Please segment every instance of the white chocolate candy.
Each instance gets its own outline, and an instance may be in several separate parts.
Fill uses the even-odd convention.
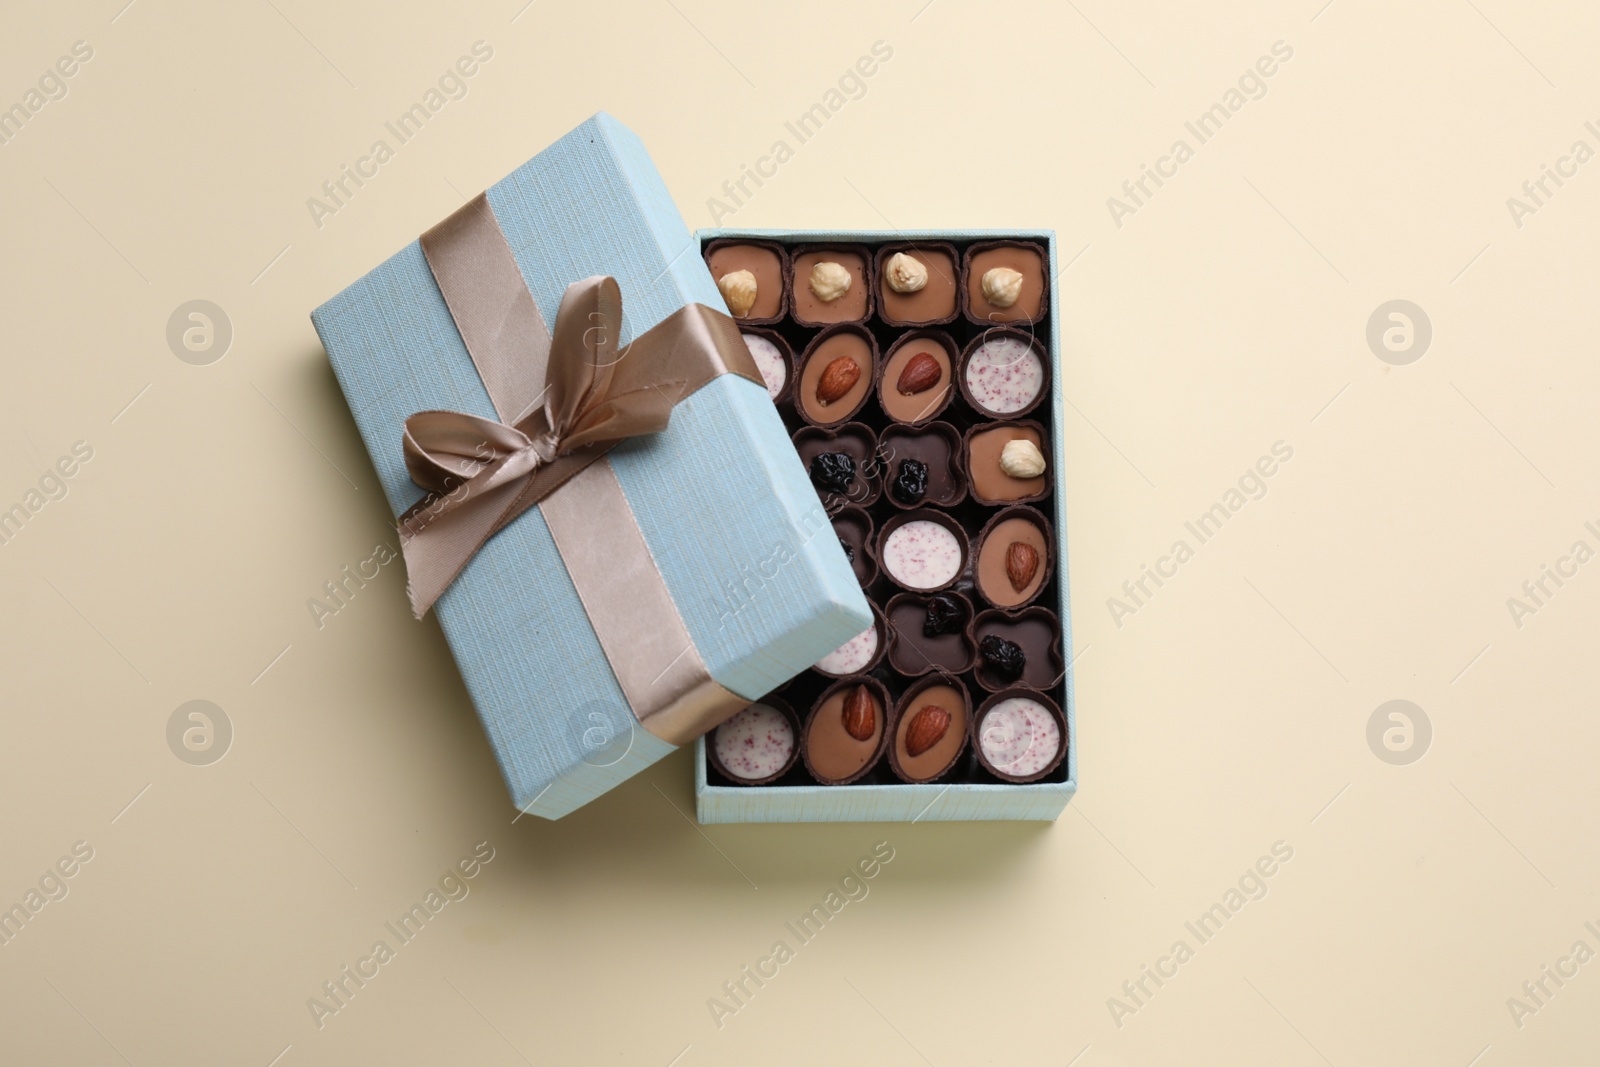
[[[974,401],[987,411],[1003,415],[1018,411],[1026,407],[1038,397],[1044,386],[1044,366],[1036,351],[1023,338],[1000,336],[984,343],[972,353],[965,372],[966,385]]]
[[[984,757],[997,770],[1016,777],[1026,777],[1039,773],[1055,759],[1062,743],[1057,721],[1047,708],[1036,701],[1022,697],[1013,697],[998,702],[985,715],[979,728],[979,741]]]
[[[955,535],[941,523],[929,520],[913,520],[897,528],[888,535],[883,545],[882,562],[891,577],[909,589],[933,589],[944,585],[959,575],[963,562],[960,544]]]
[[[833,675],[845,675],[857,673],[865,669],[877,653],[879,641],[876,622],[820,660],[815,665],[815,669]]]
[[[794,731],[787,717],[775,708],[762,704],[752,704],[716,728],[714,740],[715,750],[722,767],[733,777],[745,780],[761,780],[778,773],[788,762],[795,748]]]
[[[773,342],[762,336],[747,333],[742,336],[762,377],[771,398],[775,400],[783,390],[787,377],[787,363],[779,349]]]

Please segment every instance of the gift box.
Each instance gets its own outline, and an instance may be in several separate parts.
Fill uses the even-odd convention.
[[[640,140],[614,119],[599,113],[313,312],[312,317],[402,532],[413,604],[435,612],[518,809],[557,819],[603,793],[800,672],[868,624],[872,613],[695,244]]]
[[[827,231],[707,229],[696,233],[713,274],[741,265],[784,277],[783,312],[745,332],[766,338],[786,381],[773,392],[803,462],[831,452],[852,456],[860,480],[846,490],[813,485],[842,541],[853,546],[852,569],[878,609],[878,651],[815,667],[761,698],[787,720],[802,750],[758,781],[745,781],[714,757],[717,734],[701,738],[696,747],[696,808],[701,823],[876,821],[1054,820],[1078,788],[1078,761],[1061,428],[1064,392],[1056,296],[1057,248],[1053,232],[1041,230]],[[951,526],[960,569],[926,592],[892,581],[883,554],[887,534],[920,518]],[[956,723],[948,726],[952,762],[923,781],[906,766],[913,718],[935,686],[954,698],[966,734],[955,749]],[[996,487],[983,438],[996,431],[1040,442],[1047,472],[1039,482]],[[1018,699],[1051,713],[1060,747],[1052,763],[1041,746],[1019,758],[1015,735],[1003,736],[1003,704],[1014,714]],[[1033,394],[1006,396],[1005,359],[997,387],[967,369],[990,345],[1038,362]],[[838,396],[843,411],[817,406],[827,368],[854,343],[867,386]],[[945,478],[919,498],[896,499],[897,456],[949,462]],[[1030,648],[1022,677],[1007,679],[977,654],[977,643],[989,635],[1012,637]],[[809,274],[824,260],[839,265],[852,281],[842,298],[820,301]],[[917,641],[934,594],[958,607],[953,633]],[[854,689],[880,720],[854,741],[837,730]],[[1031,541],[1033,557],[1021,588],[1011,587],[1008,542]],[[830,768],[809,754],[824,744],[860,748],[858,761]],[[1013,290],[989,301],[990,270],[1011,266]],[[917,382],[909,371],[918,347],[926,351]],[[832,734],[811,733],[824,716],[832,720]],[[1016,534],[1015,522],[1050,539]],[[893,280],[891,273],[909,269],[919,278]],[[905,252],[922,268],[892,260]],[[819,277],[824,296],[835,278]]]

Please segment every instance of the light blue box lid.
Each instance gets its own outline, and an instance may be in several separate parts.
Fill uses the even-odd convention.
[[[774,689],[868,626],[871,612],[766,390],[738,376],[724,375],[676,406],[667,431],[614,448],[611,463],[682,618],[713,679],[749,701]],[[602,794],[675,749],[636,724],[538,509],[532,507],[485,545],[434,608],[518,808],[548,818],[557,818]],[[618,121],[601,112],[488,189],[487,197],[542,314],[552,323],[568,283],[597,273],[615,276],[623,294],[625,343],[689,302],[726,307],[642,141]],[[391,506],[397,517],[424,495],[408,476],[401,449],[403,419],[427,408],[454,410],[494,418],[493,409],[421,250],[416,240],[311,314]]]

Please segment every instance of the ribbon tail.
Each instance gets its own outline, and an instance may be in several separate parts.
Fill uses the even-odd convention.
[[[473,558],[478,550],[517,505],[523,491],[529,487],[529,479],[518,479],[457,502],[449,496],[430,496],[417,504],[399,519],[399,540],[407,572],[407,593],[415,618],[421,619]],[[433,521],[448,514],[450,521]]]

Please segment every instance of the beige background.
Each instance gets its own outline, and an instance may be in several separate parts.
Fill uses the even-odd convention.
[[[1518,628],[1506,602],[1600,521],[1593,316],[1600,163],[1589,163],[1517,227],[1505,202],[1600,120],[1593,5],[1472,0],[1210,4],[742,4],[657,0],[623,4],[330,5],[298,0],[13,5],[0,43],[0,104],[10,105],[80,39],[95,55],[0,153],[5,273],[0,335],[0,508],[22,501],[50,465],[85,440],[94,457],[0,552],[3,603],[0,906],[18,902],[78,840],[95,855],[0,953],[0,1061],[22,1064],[676,1063],[1565,1064],[1591,1057],[1600,1032],[1600,963],[1589,962],[1519,1027],[1506,1002],[1600,923],[1594,645],[1600,564],[1588,563]],[[710,225],[714,197],[881,39],[894,57],[726,223],[804,227],[1053,226],[1071,263],[1060,277],[1083,791],[1056,825],[694,826],[687,752],[557,824],[516,821],[436,625],[408,619],[397,563],[318,631],[305,601],[390,536],[384,504],[306,312],[597,108],[612,111],[647,141],[690,225]],[[454,101],[320,229],[305,203],[480,38],[495,54]],[[496,851],[471,886],[319,1029],[305,1003],[481,840]],[[1294,458],[1136,614],[1116,625],[1106,604],[1279,440]],[[772,947],[879,840],[896,858],[720,1030],[705,1003]],[[168,750],[167,719],[192,698],[219,704],[236,731],[224,760],[197,768]],[[235,330],[224,359],[194,367],[168,349],[167,317],[192,298],[217,302]],[[1392,298],[1424,308],[1435,336],[1421,360],[1393,367],[1367,347],[1367,318]],[[1424,758],[1396,767],[1368,748],[1367,720],[1391,698],[1422,707],[1434,731]],[[1184,130],[1280,39],[1294,55],[1207,145]],[[1184,929],[1280,840],[1294,855],[1207,945]],[[1119,228],[1106,202],[1182,136],[1196,155]],[[1119,1026],[1107,1002],[1181,938],[1195,955]]]

